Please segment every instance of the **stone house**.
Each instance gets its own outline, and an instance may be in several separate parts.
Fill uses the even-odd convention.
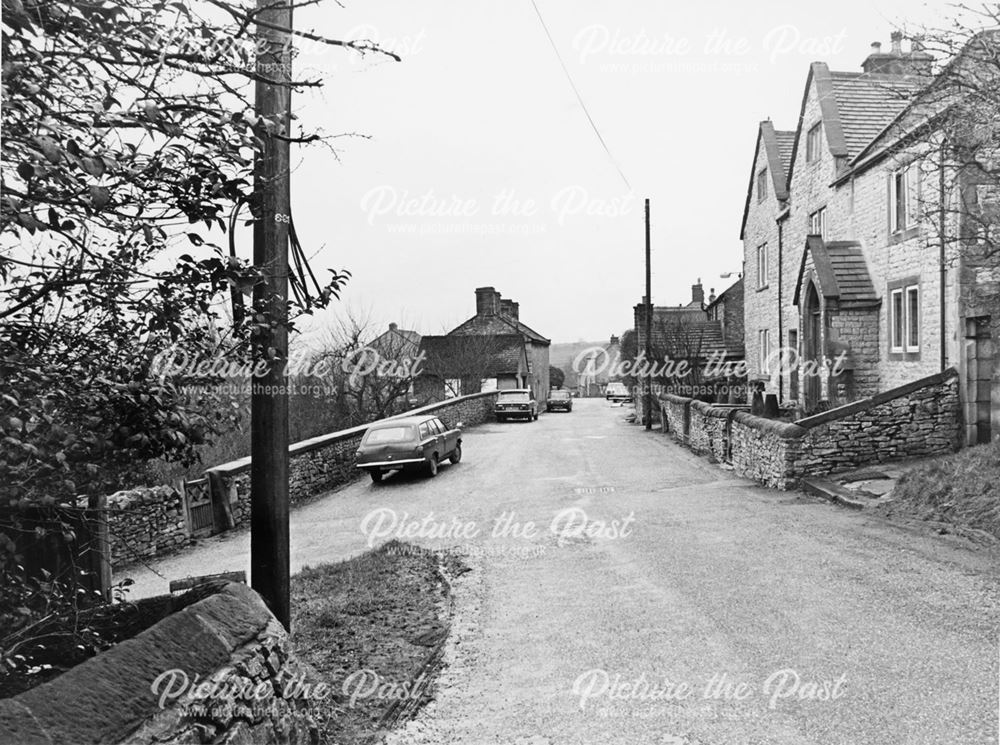
[[[703,372],[712,372],[712,365],[717,371],[723,362],[735,365],[744,360],[742,281],[738,282],[717,297],[712,297],[706,306],[703,286],[700,279],[691,288],[691,301],[675,306],[654,306],[652,311],[650,348],[652,361],[657,362],[685,360],[694,372],[683,379],[668,383],[672,391],[679,392],[687,385],[700,386],[710,383]],[[634,306],[636,349],[641,353],[645,347],[646,304],[640,303]]]
[[[549,348],[551,342],[519,320],[519,303],[502,297],[493,287],[476,288],[476,314],[443,336],[423,336],[420,347],[425,354],[424,373],[418,380],[417,395],[463,395],[479,391],[482,386],[503,388],[531,388],[541,407],[548,398],[549,384]]]
[[[748,290],[744,305],[748,371],[751,381],[759,381],[784,404],[808,413],[866,397],[954,366],[960,370],[968,421],[967,442],[979,442],[1000,431],[1000,370],[994,345],[1000,308],[966,303],[970,287],[990,282],[990,269],[968,267],[969,242],[961,240],[962,209],[945,209],[965,187],[960,183],[946,184],[942,174],[953,165],[936,155],[947,152],[922,101],[935,82],[930,56],[916,43],[903,52],[901,34],[894,32],[889,53],[876,44],[858,72],[836,72],[820,61],[810,65],[795,131],[777,131],[769,120],[759,125],[741,229]],[[788,364],[779,364],[782,347]]]

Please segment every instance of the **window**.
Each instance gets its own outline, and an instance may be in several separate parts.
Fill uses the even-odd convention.
[[[789,376],[789,397],[794,400],[798,400],[798,379],[797,368],[794,364],[798,357],[798,332],[791,329],[788,333],[788,349],[789,359],[793,362],[788,370]]]
[[[808,130],[806,141],[806,162],[810,163],[820,159],[821,143],[821,139],[822,123],[817,123]]]
[[[826,208],[823,207],[809,215],[809,234],[818,235],[825,241],[827,237],[826,232]]]
[[[758,370],[765,375],[770,375],[769,364],[770,350],[769,329],[760,329],[758,332]]]
[[[421,441],[431,438],[432,434],[429,423],[426,422],[419,425],[419,436]]]
[[[769,271],[768,262],[768,247],[766,242],[757,248],[757,289],[767,288]]]
[[[896,234],[917,226],[918,217],[917,212],[919,188],[919,175],[920,171],[918,163],[914,162],[905,167],[891,173],[889,177],[889,229],[891,234]]]
[[[890,309],[891,317],[890,321],[891,335],[891,350],[895,352],[903,352],[903,342],[904,314],[903,293],[902,289],[898,289],[891,292],[891,298]]]
[[[919,306],[919,292],[918,287],[914,286],[906,287],[906,352],[919,352],[920,344],[919,319],[920,319]]]
[[[890,352],[898,354],[904,353],[920,353],[920,311],[919,288],[918,284],[902,284],[890,290],[889,318]]]
[[[767,184],[767,169],[765,168],[758,173],[757,178],[757,188],[758,202],[763,202],[766,198],[768,193]]]

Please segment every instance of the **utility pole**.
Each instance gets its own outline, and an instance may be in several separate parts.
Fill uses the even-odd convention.
[[[268,361],[266,374],[252,378],[251,404],[251,584],[283,626],[290,631],[288,458],[287,333],[288,252],[290,219],[289,142],[277,136],[290,134],[290,105],[292,4],[258,0],[254,18],[262,22],[257,25],[257,72],[263,79],[257,79],[255,92],[256,132],[264,144],[255,158],[253,256],[255,266],[264,273],[267,283],[254,289],[255,323],[264,309],[266,322],[251,338],[254,359]]]
[[[644,349],[648,366],[651,359],[651,336],[653,307],[651,297],[651,251],[650,228],[650,200],[646,197],[645,202],[645,305],[645,342]],[[644,400],[643,409],[645,425],[647,431],[652,429],[651,416],[652,381],[649,375],[644,375],[643,380]]]

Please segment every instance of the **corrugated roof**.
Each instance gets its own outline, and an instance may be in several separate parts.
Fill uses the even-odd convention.
[[[903,110],[920,87],[920,79],[907,77],[831,71],[830,76],[840,122],[849,157],[857,155]]]

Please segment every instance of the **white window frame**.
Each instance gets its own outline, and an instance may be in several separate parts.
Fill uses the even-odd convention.
[[[916,226],[917,220],[920,169],[918,162],[914,161],[908,165],[895,170],[890,173],[889,184],[889,224],[890,234],[894,235],[903,232]],[[898,195],[901,186],[903,190],[902,199]]]
[[[758,330],[758,367],[760,372],[765,375],[770,375],[769,364],[770,352],[771,354],[770,346],[769,329],[766,328]]]
[[[905,309],[904,337],[905,351],[909,353],[920,351],[920,338],[921,334],[920,321],[920,293],[918,285],[909,285],[904,288],[904,296],[903,300]],[[910,296],[916,296],[915,309],[911,309]],[[916,344],[911,344],[911,337],[916,339]]]
[[[919,353],[921,349],[921,301],[919,284],[914,283],[894,288],[889,293],[890,300],[888,309],[889,317],[889,349],[891,353],[899,354],[906,353]],[[915,298],[915,307],[911,307],[911,298]],[[897,298],[899,305],[897,311]]]
[[[904,345],[903,338],[906,333],[904,288],[900,287],[890,291],[889,314],[889,343],[890,351],[894,353],[902,353],[904,350]],[[898,296],[899,302],[899,309],[897,312],[897,305],[896,300]],[[899,319],[898,325],[897,318]]]
[[[809,215],[809,233],[819,235],[824,241],[827,239],[826,228],[827,221],[826,218],[826,206],[822,206]]]
[[[819,160],[821,151],[822,122],[817,122],[807,130],[806,137],[806,162],[811,163]]]
[[[757,247],[757,289],[763,289],[768,286],[769,272],[769,267],[768,244],[765,242]]]

